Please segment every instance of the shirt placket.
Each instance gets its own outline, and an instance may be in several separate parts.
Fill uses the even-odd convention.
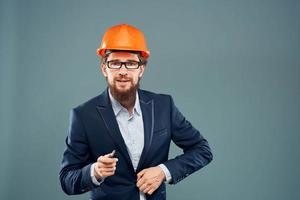
[[[130,141],[131,146],[129,147],[132,149],[130,149],[132,157],[132,162],[135,170],[136,170],[139,160],[139,152],[138,145],[136,140],[137,136],[135,135],[136,133],[135,129],[137,128],[135,127],[134,126],[134,115],[130,115],[127,121],[128,123],[128,137]]]

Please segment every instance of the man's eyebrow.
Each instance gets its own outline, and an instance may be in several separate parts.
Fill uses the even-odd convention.
[[[121,61],[118,59],[111,59],[113,60],[108,60],[108,62],[111,61]]]
[[[129,59],[124,62],[129,62],[127,61],[132,62],[139,62],[139,60]],[[108,62],[111,61],[116,61],[123,62],[119,59],[111,59],[113,60],[108,60]]]

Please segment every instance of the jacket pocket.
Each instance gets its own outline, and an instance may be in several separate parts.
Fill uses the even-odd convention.
[[[162,128],[164,129],[155,130],[153,133],[153,135],[157,137],[158,136],[162,136],[167,134],[167,128]]]

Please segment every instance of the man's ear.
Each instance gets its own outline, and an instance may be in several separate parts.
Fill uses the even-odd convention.
[[[142,77],[144,73],[145,67],[143,64],[140,68],[141,68],[141,73],[140,71],[139,78],[141,78]]]
[[[102,63],[101,65],[101,69],[102,73],[104,76],[105,77],[107,77],[107,73],[105,64]]]

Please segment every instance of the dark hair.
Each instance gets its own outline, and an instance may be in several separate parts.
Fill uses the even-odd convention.
[[[105,52],[105,56],[103,57],[101,57],[100,63],[103,64],[106,62],[109,55],[114,52],[127,52],[137,54],[137,55],[139,59],[142,64],[142,65],[146,66],[147,62],[147,58],[146,60],[143,56],[142,58],[141,52],[137,51],[120,50],[119,50],[106,50]]]

